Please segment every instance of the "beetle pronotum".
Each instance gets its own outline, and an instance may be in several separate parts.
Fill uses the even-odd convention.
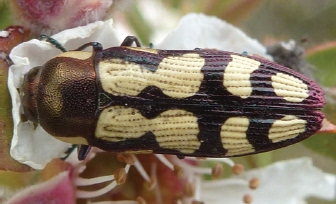
[[[88,43],[73,51],[65,52],[49,60],[45,65],[33,68],[25,76],[22,92],[22,101],[24,113],[29,120],[39,123],[51,135],[63,141],[81,145],[78,158],[83,159],[92,145],[108,151],[119,152],[174,154],[178,156],[215,157],[228,157],[259,153],[290,145],[308,137],[320,129],[324,115],[320,110],[324,104],[323,91],[316,83],[304,76],[290,69],[265,59],[229,52],[210,49],[178,50],[161,50],[142,48],[136,37],[128,36],[120,46],[105,49],[97,42]],[[62,47],[50,38],[46,38],[59,48]],[[93,46],[93,52],[85,52],[84,49]],[[135,42],[138,47],[130,47]]]

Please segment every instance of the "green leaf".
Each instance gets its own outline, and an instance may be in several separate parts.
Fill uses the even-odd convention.
[[[315,73],[321,84],[328,87],[336,87],[336,79],[335,81],[336,74],[335,70],[336,66],[336,42],[334,47],[333,44],[328,43],[328,44],[323,45],[316,48],[318,50],[310,52],[307,56],[307,61],[311,63],[316,66],[317,70],[315,72],[317,73]]]
[[[336,74],[335,70],[336,66],[336,42],[330,42],[325,44],[324,44],[312,49],[307,55],[307,61],[311,63],[316,67],[315,74],[317,78],[319,83],[325,87],[328,87],[328,89],[325,89],[326,94],[325,97],[327,103],[324,108],[323,111],[330,122],[336,124],[336,93],[332,94],[332,89],[336,90]]]
[[[153,28],[148,24],[144,18],[144,17],[141,12],[137,6],[133,6],[129,8],[128,7],[128,11],[126,15],[126,18],[129,23],[134,31],[136,32],[136,36],[139,38],[142,43],[143,46],[145,46],[149,45],[150,41],[149,40]]]
[[[3,30],[8,26],[12,24],[12,20],[10,11],[9,7],[6,2],[0,2],[0,30]]]
[[[318,153],[336,160],[336,134],[316,134],[303,141],[303,144],[307,147]]]

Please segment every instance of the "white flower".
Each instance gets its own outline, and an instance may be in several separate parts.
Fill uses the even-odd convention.
[[[40,126],[34,127],[33,123],[29,121],[23,122],[20,117],[20,101],[18,89],[22,86],[23,75],[28,72],[31,68],[42,65],[61,52],[50,43],[33,39],[19,45],[12,50],[10,57],[14,63],[10,68],[8,83],[13,102],[14,133],[11,148],[11,154],[13,158],[36,169],[42,169],[52,158],[61,157],[70,145],[59,141],[48,135]],[[265,48],[255,40],[251,39],[238,29],[214,17],[210,17],[200,14],[190,14],[182,18],[175,30],[160,44],[153,47],[163,49],[193,49],[197,47],[202,48],[213,48],[241,53],[247,51],[250,55],[256,54],[267,57]],[[91,41],[99,42],[106,48],[113,46],[119,46],[121,42],[112,26],[112,19],[105,22],[96,22],[82,27],[66,30],[52,36],[55,39],[61,43],[66,49],[70,50],[75,49],[84,44]]]

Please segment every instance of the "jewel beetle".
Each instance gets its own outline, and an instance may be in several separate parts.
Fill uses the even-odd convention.
[[[44,36],[50,42],[64,52],[51,59],[42,66],[33,68],[25,75],[21,95],[23,110],[28,119],[39,124],[51,135],[62,141],[80,145],[78,159],[84,159],[92,146],[111,152],[175,154],[180,157],[186,156],[209,157],[231,157],[259,153],[279,148],[296,143],[310,136],[320,129],[324,116],[321,109],[325,103],[323,91],[318,84],[303,75],[283,66],[259,57],[212,49],[176,50],[161,50],[141,47],[136,37],[128,36],[120,46],[103,49],[99,42],[90,42],[72,51],[67,51],[54,39]],[[82,51],[92,46],[93,52]],[[131,46],[135,43],[136,47]]]

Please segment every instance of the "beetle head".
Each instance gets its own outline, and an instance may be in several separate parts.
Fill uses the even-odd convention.
[[[37,102],[37,87],[39,83],[41,66],[37,66],[39,67],[35,67],[32,69],[24,76],[24,80],[21,92],[21,98],[22,106],[24,113],[28,120],[38,123]]]

